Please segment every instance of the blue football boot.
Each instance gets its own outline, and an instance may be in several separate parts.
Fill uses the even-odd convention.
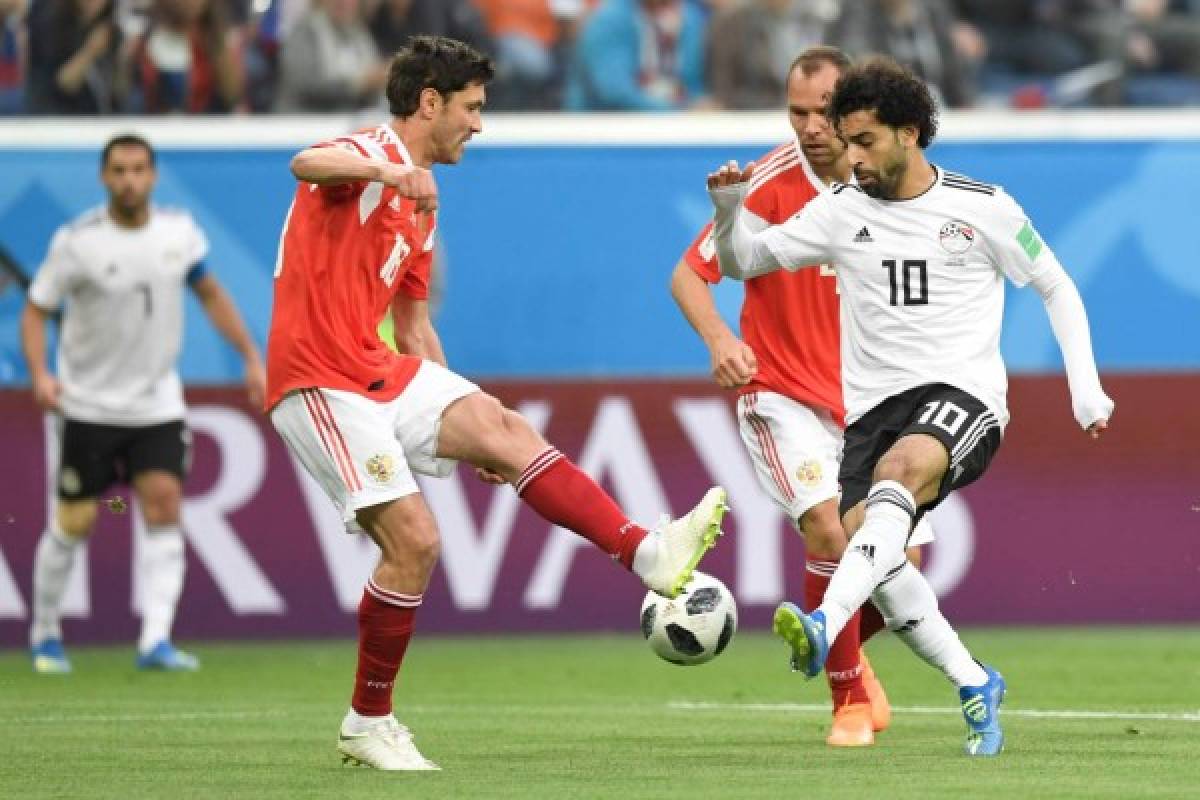
[[[773,632],[792,648],[791,670],[803,672],[809,679],[819,674],[823,668],[829,652],[829,644],[826,634],[826,622],[824,613],[818,610],[808,615],[793,603],[785,602],[776,609],[773,620]]]
[[[196,671],[199,667],[199,660],[193,655],[177,649],[169,640],[162,640],[148,652],[138,655],[136,662],[137,668],[141,670],[184,671]]]
[[[41,674],[66,674],[72,672],[72,666],[65,653],[61,639],[55,638],[49,638],[32,647],[30,651],[34,671]]]
[[[998,712],[1006,691],[1006,683],[1002,675],[989,666],[980,664],[987,676],[987,682],[981,686],[959,688],[959,694],[963,715],[968,727],[968,733],[965,746],[966,753],[971,756],[996,756],[1003,750],[1004,738],[999,719]]]

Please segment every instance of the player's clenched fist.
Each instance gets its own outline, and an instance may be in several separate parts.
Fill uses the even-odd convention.
[[[740,168],[736,160],[731,160],[714,172],[709,173],[707,177],[707,188],[712,189],[721,188],[749,181],[756,166],[754,162],[749,162],[744,169]]]
[[[380,179],[384,184],[395,188],[401,196],[414,200],[418,211],[432,211],[437,209],[437,186],[431,171],[422,167],[397,164],[389,164],[381,170]]]
[[[715,344],[711,350],[712,373],[717,384],[723,388],[736,388],[746,385],[757,374],[758,364],[753,350],[741,340],[734,337],[730,337]]]

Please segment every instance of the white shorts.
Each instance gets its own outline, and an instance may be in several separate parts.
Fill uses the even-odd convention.
[[[355,511],[419,492],[413,472],[443,478],[453,470],[455,461],[436,457],[438,435],[443,411],[456,400],[481,390],[476,385],[436,363],[424,360],[410,384],[391,402],[378,402],[352,392],[321,388],[300,389],[285,396],[270,413],[272,423],[292,453],[321,486],[340,511],[350,530],[356,530]]]
[[[757,391],[739,396],[737,407],[740,434],[748,450],[761,486],[797,527],[803,514],[820,503],[838,497],[840,493],[838,478],[843,442],[842,429],[827,410],[818,410],[775,392]],[[933,531],[927,520],[921,519],[909,540],[910,547],[926,544],[933,540]]]
[[[839,496],[838,472],[842,447],[842,430],[827,410],[817,410],[775,392],[757,391],[740,395],[737,405],[740,434],[749,452],[761,486],[795,523],[812,507]]]

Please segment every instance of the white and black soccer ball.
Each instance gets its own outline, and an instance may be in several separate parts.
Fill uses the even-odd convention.
[[[737,610],[733,596],[721,581],[705,573],[695,572],[693,578],[678,597],[670,600],[654,592],[648,592],[641,606],[641,631],[653,651],[666,661],[679,665],[698,665],[712,660],[726,648],[735,633],[737,624]]]

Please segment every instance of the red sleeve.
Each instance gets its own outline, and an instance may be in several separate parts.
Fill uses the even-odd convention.
[[[716,284],[722,279],[716,257],[715,248],[711,238],[712,223],[710,221],[702,230],[686,251],[684,255],[684,260],[697,275],[710,284]]]
[[[331,202],[340,202],[354,198],[361,194],[367,185],[365,181],[318,187],[322,196]],[[365,157],[369,157],[362,147],[348,137],[340,137],[335,139],[325,141],[315,144],[312,148],[339,147],[346,149],[351,149]]]

